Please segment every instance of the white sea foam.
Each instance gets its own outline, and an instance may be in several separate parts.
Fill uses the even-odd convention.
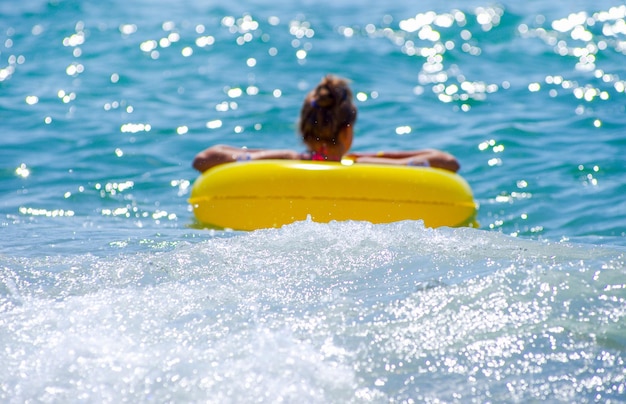
[[[202,241],[184,242],[166,250],[125,253],[108,259],[84,254],[28,259],[2,258],[0,340],[5,348],[1,353],[0,396],[4,401],[195,401],[242,402],[263,401],[352,402],[401,400],[405,398],[459,400],[481,397],[522,399],[544,397],[566,400],[594,394],[598,389],[609,398],[624,390],[622,351],[626,345],[623,331],[626,297],[624,254],[619,249],[530,241],[473,229],[426,229],[419,221],[380,225],[354,222],[322,224],[302,222],[274,230],[225,234]]]

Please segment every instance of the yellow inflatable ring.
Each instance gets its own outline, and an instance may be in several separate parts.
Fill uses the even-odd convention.
[[[215,227],[239,230],[249,230],[277,227],[309,218],[316,222],[342,221],[349,220],[383,223],[405,220],[423,220],[426,227],[453,226],[477,226],[475,219],[477,208],[471,189],[465,180],[457,174],[436,168],[394,166],[366,164],[354,164],[350,161],[336,162],[324,162],[277,160],[260,160],[219,165],[203,173],[194,183],[189,201],[199,222]]]

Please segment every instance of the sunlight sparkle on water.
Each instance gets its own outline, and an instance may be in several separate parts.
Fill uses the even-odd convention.
[[[312,38],[315,33],[311,26],[309,22],[305,21],[292,20],[290,23],[289,33],[298,39],[308,38]]]
[[[189,47],[186,47],[181,50],[182,57],[189,57],[193,55],[193,48]]]
[[[19,212],[23,215],[34,216],[57,217],[71,217],[75,215],[75,212],[71,210],[67,210],[61,209],[50,210],[43,208],[40,209],[27,207],[20,207]]]
[[[626,54],[626,46],[624,41],[620,40],[620,36],[626,34],[626,24],[623,17],[626,12],[626,6],[612,7],[607,11],[602,11],[590,14],[584,11],[572,13],[566,17],[555,20],[550,23],[549,28],[540,27],[532,28],[525,24],[520,24],[517,31],[524,37],[538,37],[554,48],[555,53],[564,57],[574,56],[577,60],[574,66],[576,70],[584,72],[596,71],[596,63],[597,55],[611,47],[616,51]],[[614,82],[618,81],[617,75],[608,74],[604,82]],[[604,100],[609,97],[600,90],[600,98]],[[588,97],[582,97],[579,90],[576,96],[589,101]],[[601,33],[594,27],[602,25]]]
[[[488,160],[488,165],[491,166],[498,166],[502,165],[502,160],[499,158],[493,158]]]
[[[488,149],[490,147],[491,147],[495,146],[496,142],[494,139],[491,139],[480,143],[478,147],[481,151]]]
[[[207,121],[206,126],[208,129],[216,129],[222,127],[222,121],[218,119],[218,120]]]
[[[120,24],[119,30],[122,34],[128,36],[135,33],[137,30],[137,25],[133,24],[122,24],[121,26]]]
[[[144,132],[142,131],[148,132],[152,129],[150,124],[138,123],[128,123],[121,126],[120,131],[123,133],[131,133]]]
[[[395,131],[397,135],[406,135],[410,133],[411,133],[411,127],[409,126],[399,126],[401,127],[397,127]]]
[[[243,93],[242,89],[240,88],[231,88],[227,90],[227,93],[230,98],[236,98],[240,97]]]
[[[39,98],[37,96],[31,95],[33,96],[27,96],[25,100],[28,105],[33,105],[38,103],[39,102]]]
[[[76,99],[76,93],[73,92],[67,93],[63,90],[59,90],[57,93],[57,97],[61,99],[63,103],[67,104]]]
[[[157,48],[158,44],[157,41],[153,40],[148,40],[146,41],[145,41],[140,44],[140,49],[144,52],[148,53],[152,51]]]
[[[83,32],[79,32],[75,34],[74,34],[69,37],[64,38],[63,43],[64,46],[69,47],[75,47],[83,44],[85,40],[85,35]]]
[[[17,175],[23,178],[26,178],[30,176],[30,169],[25,165],[27,164],[22,163],[15,171],[16,175]]]
[[[73,63],[67,67],[66,70],[66,74],[69,76],[76,76],[84,72],[84,66],[81,64],[77,63]]]
[[[209,35],[210,36],[201,36],[197,38],[195,42],[198,47],[204,47],[212,45],[216,42],[214,37]]]

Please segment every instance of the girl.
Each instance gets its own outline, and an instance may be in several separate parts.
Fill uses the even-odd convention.
[[[259,149],[240,148],[224,145],[215,145],[197,154],[193,162],[193,167],[202,173],[215,165],[237,161],[272,159],[339,161],[345,157],[360,163],[387,164],[417,166],[428,166],[446,169],[455,172],[460,168],[458,161],[450,154],[438,150],[396,151],[386,151],[374,153],[348,153],[353,141],[353,129],[357,114],[357,109],[352,100],[352,93],[346,80],[329,74],[307,95],[302,106],[299,127],[299,131],[307,150],[301,153],[291,150]]]

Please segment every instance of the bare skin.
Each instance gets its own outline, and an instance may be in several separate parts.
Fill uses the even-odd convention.
[[[353,160],[357,163],[415,166],[430,166],[456,172],[461,168],[455,157],[445,152],[433,149],[409,151],[385,151],[374,153],[360,152],[348,153],[353,141],[353,130],[352,126],[347,126],[339,134],[337,144],[330,144],[323,142],[316,142],[306,145],[309,152],[319,152],[323,150],[330,161],[339,161],[344,156]],[[302,155],[294,150],[282,149],[252,149],[242,148],[225,145],[215,145],[204,150],[197,154],[193,162],[193,167],[198,171],[203,172],[217,165],[238,161],[275,159],[292,160],[302,159]]]
[[[347,157],[354,157],[356,162],[361,163],[416,166],[427,166],[434,167],[456,172],[460,169],[460,165],[457,159],[450,154],[434,149],[424,149],[426,150],[404,151],[384,151],[376,153],[351,153]]]
[[[254,149],[249,149],[224,145],[215,145],[204,150],[197,154],[192,165],[198,171],[203,172],[217,165],[227,163],[238,161],[255,160],[279,159],[288,160],[299,160],[300,154],[292,150],[276,150]]]

